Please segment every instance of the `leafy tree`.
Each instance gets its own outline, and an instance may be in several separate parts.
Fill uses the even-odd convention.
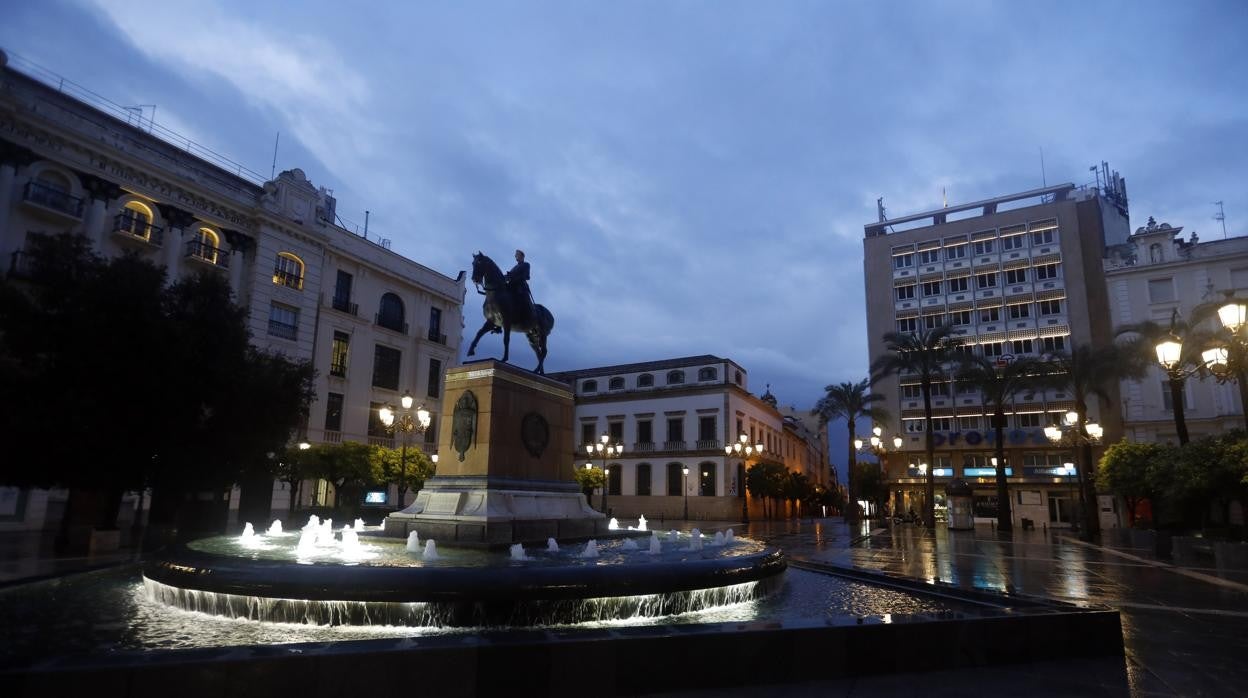
[[[574,468],[573,475],[574,479],[582,489],[586,497],[586,502],[591,502],[593,490],[606,486],[606,474],[601,468],[590,468]]]
[[[408,447],[405,452],[401,449],[373,446],[370,451],[374,480],[381,482],[392,482],[398,484],[398,498],[401,505],[408,490],[418,490],[423,488],[424,482],[435,474],[436,467],[429,455],[418,447]]]
[[[1227,433],[1198,439],[1178,449],[1172,473],[1171,491],[1174,499],[1192,525],[1206,526],[1211,504],[1218,504],[1222,510],[1224,520],[1229,521],[1227,508],[1232,501],[1238,501],[1243,505],[1248,505],[1248,488],[1244,487],[1243,480],[1248,468],[1248,440],[1241,429]]]
[[[998,529],[1002,531],[1012,531],[1012,520],[1006,472],[1005,442],[1006,411],[1018,394],[1033,391],[1042,386],[1042,370],[1038,361],[1023,358],[1000,367],[982,356],[963,358],[955,379],[962,385],[972,387],[979,391],[982,397],[985,411],[992,411],[992,427],[995,435],[996,479],[998,507]]]
[[[860,495],[862,499],[876,503],[877,509],[882,508],[883,503],[887,501],[889,493],[885,473],[878,464],[866,462],[858,464],[858,480],[860,484]]]
[[[1124,440],[1107,447],[1098,465],[1097,486],[1122,497],[1126,505],[1129,525],[1134,526],[1136,522],[1136,509],[1143,499],[1157,500],[1156,477],[1159,467],[1164,467],[1163,461],[1171,456],[1163,445],[1152,443],[1137,443]]]
[[[784,482],[787,476],[787,471],[783,465],[772,461],[758,461],[746,470],[746,485],[751,495],[761,501],[764,509],[764,518],[772,518],[776,515],[774,500],[782,498],[784,490]]]
[[[336,444],[316,444],[306,451],[309,471],[313,477],[326,480],[334,489],[334,509],[340,505],[340,496],[344,490],[355,489],[377,481],[371,447],[357,442],[344,441]]]
[[[856,423],[858,419],[868,419],[874,423],[881,423],[890,419],[887,410],[879,404],[886,398],[882,395],[868,392],[872,382],[869,377],[856,383],[844,382],[825,387],[825,395],[815,405],[812,414],[818,417],[821,429],[834,420],[843,419],[847,422],[848,436],[848,457],[849,469],[848,486],[851,502],[858,501],[855,497],[854,476],[856,460],[856,450],[853,443],[856,438]],[[856,505],[850,512],[851,518],[857,514]]]
[[[917,377],[923,398],[925,426],[925,451],[926,461],[929,465],[925,481],[925,498],[924,517],[929,528],[935,528],[935,494],[934,477],[935,447],[932,429],[932,384],[950,376],[948,368],[955,358],[955,350],[961,342],[952,335],[952,325],[944,325],[931,330],[922,330],[918,333],[888,332],[883,337],[887,352],[873,361],[871,369],[872,376],[877,378],[888,375]]]

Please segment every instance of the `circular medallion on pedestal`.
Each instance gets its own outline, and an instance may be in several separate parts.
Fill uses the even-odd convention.
[[[522,442],[527,452],[534,457],[540,457],[549,443],[549,427],[545,418],[536,412],[530,412],[523,417],[521,424],[521,434]]]

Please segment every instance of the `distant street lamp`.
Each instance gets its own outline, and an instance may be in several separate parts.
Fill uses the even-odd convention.
[[[687,521],[689,517],[688,514],[688,480],[689,468],[685,465],[682,469],[684,477],[684,512],[683,519]]]
[[[1081,423],[1078,412],[1072,410],[1065,413],[1062,424],[1046,427],[1043,431],[1049,440],[1056,443],[1069,444],[1077,454],[1081,447],[1099,443],[1103,435],[1103,428],[1097,423],[1085,421]],[[1080,484],[1080,504],[1084,521],[1081,538],[1090,538],[1094,523],[1092,518],[1095,512],[1095,502],[1091,502],[1087,492],[1089,482],[1085,474],[1086,469],[1092,465],[1088,462],[1078,464],[1077,473]]]
[[[1222,384],[1233,379],[1238,385],[1241,401],[1245,407],[1244,412],[1245,426],[1248,427],[1248,306],[1241,300],[1228,297],[1227,303],[1218,308],[1217,312],[1220,323],[1226,332],[1215,345],[1201,353],[1202,362]]]
[[[587,456],[591,459],[596,456],[602,459],[602,467],[604,478],[601,499],[601,512],[608,515],[607,504],[607,497],[610,484],[608,466],[608,461],[622,454],[624,447],[622,443],[610,444],[610,434],[602,434],[598,443],[586,444]]]
[[[872,435],[866,444],[860,439],[854,439],[854,450],[871,453],[876,457],[879,467],[884,468],[886,464],[886,456],[889,452],[886,446],[882,426],[873,426]],[[904,442],[902,436],[895,436],[892,440],[894,450],[900,450]]]
[[[747,434],[741,433],[736,443],[725,446],[726,457],[736,456],[742,459],[741,472],[739,487],[741,488],[740,495],[742,502],[742,522],[748,524],[749,520],[747,495],[744,478],[748,459],[751,455],[761,456],[764,450],[764,444],[749,445]]]
[[[404,505],[404,497],[408,488],[406,461],[406,452],[409,435],[413,432],[422,433],[428,428],[431,422],[430,412],[422,405],[414,411],[412,408],[414,401],[410,393],[405,391],[401,399],[401,412],[397,413],[393,407],[388,404],[379,408],[379,418],[386,429],[392,433],[397,431],[402,433],[401,448],[401,477],[398,487],[398,502],[401,509]]]

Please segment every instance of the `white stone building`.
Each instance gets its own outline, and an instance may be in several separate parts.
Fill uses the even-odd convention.
[[[1200,242],[1195,233],[1184,241],[1181,228],[1149,221],[1149,225],[1138,228],[1116,254],[1105,260],[1105,273],[1110,299],[1111,322],[1115,328],[1150,321],[1166,327],[1176,312],[1182,320],[1189,320],[1195,307],[1224,299],[1224,292],[1238,292],[1241,297],[1248,291],[1248,236]],[[1178,443],[1168,377],[1160,365],[1153,365],[1146,379],[1123,381],[1120,388],[1126,437],[1132,441]],[[1213,377],[1194,375],[1184,385],[1185,420],[1191,439],[1244,427],[1244,414],[1237,386],[1233,383],[1219,384]],[[1203,325],[1211,330],[1218,321],[1214,316]]]
[[[0,273],[19,278],[25,270],[24,245],[29,234],[84,233],[104,257],[132,252],[167,267],[171,279],[200,270],[226,275],[238,303],[246,308],[253,343],[259,348],[312,362],[317,372],[315,399],[305,433],[296,436],[316,442],[391,440],[376,424],[376,405],[397,402],[405,390],[438,415],[443,371],[458,360],[466,274],[450,277],[390,251],[387,241],[362,237],[338,224],[332,192],[313,186],[298,168],[269,180],[196,145],[168,140],[174,135],[148,122],[135,123],[129,112],[65,80],[56,88],[10,66],[0,54]],[[0,530],[41,528],[59,514],[55,492],[0,492]],[[287,507],[289,498],[280,493],[274,500],[275,510]],[[309,498],[324,488],[304,487]],[[424,440],[432,446],[435,424]]]
[[[653,520],[683,518],[687,503],[689,519],[740,520],[745,494],[743,483],[744,464],[739,456],[725,456],[724,447],[746,434],[748,443],[764,445],[763,459],[781,463],[791,470],[805,468],[813,483],[826,485],[829,478],[825,437],[818,446],[795,442],[818,429],[788,424],[768,393],[759,398],[749,392],[747,370],[729,359],[706,355],[563,372],[549,376],[569,383],[574,390],[578,467],[603,467],[603,458],[587,459],[585,447],[608,435],[611,442],[625,445],[621,456],[607,459],[607,507],[616,518],[635,517],[642,514]],[[750,498],[750,516],[762,516],[761,507]],[[809,454],[812,447],[825,453],[821,461]],[[750,466],[759,459],[750,457]]]

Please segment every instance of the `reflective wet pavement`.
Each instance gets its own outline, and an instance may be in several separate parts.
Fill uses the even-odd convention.
[[[782,547],[791,558],[948,583],[966,589],[1000,591],[1055,599],[1085,606],[1104,605],[1121,611],[1130,692],[1134,695],[1248,696],[1248,574],[1170,565],[1152,558],[1147,551],[1091,545],[1071,538],[1059,531],[1021,531],[1006,536],[986,526],[970,531],[926,530],[910,525],[852,531],[840,521],[754,522],[748,534]],[[856,695],[960,694],[962,690],[1002,688],[1010,695],[1115,694],[1115,690],[1093,671],[1084,682],[1059,687],[1052,683],[1055,676],[1078,677],[1086,672],[1072,664],[1045,662],[1010,670],[997,669],[967,677],[929,674],[790,687],[795,694]]]

